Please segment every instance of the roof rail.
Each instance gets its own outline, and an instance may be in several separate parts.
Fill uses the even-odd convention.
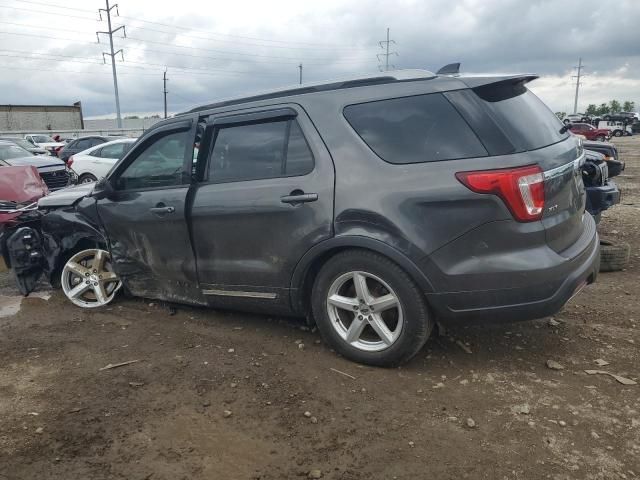
[[[433,79],[437,76],[428,70],[415,70],[400,70],[390,71],[368,75],[337,80],[291,86],[273,90],[254,95],[241,97],[236,97],[197,107],[184,113],[193,113],[215,108],[289,96],[321,92],[325,91],[393,83],[402,82]]]

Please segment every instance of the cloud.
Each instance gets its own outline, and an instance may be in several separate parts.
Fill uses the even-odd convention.
[[[434,70],[447,63],[461,60],[465,72],[535,72],[542,76],[530,86],[554,110],[571,111],[573,103],[572,66],[583,56],[587,74],[580,96],[580,109],[615,98],[640,102],[640,51],[637,47],[637,26],[640,22],[640,1],[616,0],[615,7],[600,0],[457,0],[398,0],[394,2],[325,0],[303,2],[290,0],[217,2],[198,0],[177,5],[169,1],[123,0],[119,6],[122,17],[114,19],[114,26],[126,25],[129,39],[116,38],[116,49],[123,48],[125,61],[117,63],[122,113],[162,111],[162,71],[168,66],[170,111],[181,111],[190,106],[232,96],[297,83],[299,63],[303,63],[303,79],[312,81],[378,71],[377,54],[384,52],[378,44],[390,26],[393,43],[391,62],[400,68],[425,68]],[[86,115],[103,115],[115,112],[111,67],[100,63],[107,43],[95,44],[95,30],[106,30],[106,23],[97,21],[96,10],[104,5],[98,0],[50,0],[66,8],[47,7],[20,0],[10,4],[18,9],[0,7],[0,79],[1,103],[71,103],[81,99]]]

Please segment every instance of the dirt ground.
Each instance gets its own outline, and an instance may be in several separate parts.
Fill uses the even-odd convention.
[[[455,327],[445,336],[433,337],[411,363],[397,370],[361,367],[334,354],[300,321],[180,307],[175,315],[165,305],[121,298],[108,309],[87,312],[73,306],[57,291],[20,301],[6,275],[0,279],[0,479],[274,479],[299,478],[354,479],[611,479],[640,477],[640,384],[626,386],[605,375],[587,375],[584,369],[602,369],[640,382],[640,299],[638,294],[640,283],[640,137],[616,140],[628,167],[617,181],[623,193],[622,204],[605,213],[600,229],[603,237],[632,244],[632,259],[626,271],[601,274],[597,283],[585,289],[554,318],[508,325]],[[100,370],[108,364],[138,360],[120,368]],[[561,363],[563,370],[548,369],[547,360]],[[598,367],[594,360],[605,359],[610,365]]]

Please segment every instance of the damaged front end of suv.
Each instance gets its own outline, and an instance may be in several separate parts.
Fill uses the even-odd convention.
[[[43,275],[53,286],[58,286],[61,281],[62,269],[70,258],[82,251],[91,249],[95,251],[107,250],[107,240],[98,220],[95,200],[90,197],[94,184],[84,184],[56,192],[38,200],[38,208],[25,211],[14,210],[15,215],[10,223],[2,224],[0,232],[0,250],[6,264],[13,272],[18,288],[23,295],[27,295],[34,290]],[[93,272],[86,270],[87,282]]]

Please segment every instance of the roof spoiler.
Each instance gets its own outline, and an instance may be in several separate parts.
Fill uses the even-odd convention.
[[[459,63],[454,63],[448,64],[439,69],[436,73],[438,75],[454,75],[459,74],[461,63],[457,62]]]

